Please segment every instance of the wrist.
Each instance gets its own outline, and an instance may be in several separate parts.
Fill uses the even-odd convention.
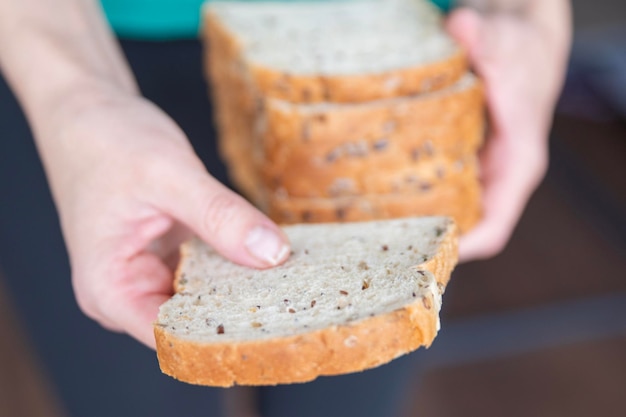
[[[138,89],[133,76],[116,41],[105,22],[97,2],[86,2],[79,0],[65,0],[61,2],[40,2],[36,6],[30,1],[19,1],[0,2],[0,68],[23,108],[34,130],[40,130],[39,125],[47,125],[50,113],[57,113],[60,108],[70,107],[73,102],[89,103],[114,91],[126,95],[138,94]]]
[[[47,93],[31,103],[25,109],[39,147],[45,148],[47,139],[59,136],[57,133],[65,129],[74,122],[80,121],[81,115],[123,100],[133,97],[139,97],[138,92],[120,87],[115,82],[89,77],[81,77],[66,85],[59,85],[54,88],[50,88]]]

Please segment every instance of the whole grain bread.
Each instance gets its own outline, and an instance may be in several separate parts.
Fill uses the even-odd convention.
[[[319,46],[311,43],[312,33],[326,27],[336,41],[338,26],[331,22],[344,22],[346,14],[357,16],[348,25],[349,31],[360,31],[370,19],[386,21],[373,24],[399,26],[376,38],[399,41],[389,51],[391,58],[380,58],[390,71],[404,71],[413,75],[438,67],[434,61],[406,68],[395,52],[410,49],[412,58],[457,50],[448,48],[438,14],[423,0],[365,1],[337,7],[334,3],[286,5],[214,4],[205,8],[204,31],[208,45],[205,65],[211,79],[211,93],[215,103],[220,153],[227,165],[232,182],[245,196],[279,222],[363,220],[422,214],[455,215],[462,231],[468,230],[480,218],[481,208],[476,155],[484,136],[483,92],[481,84],[468,70],[464,58],[461,72],[421,91],[397,90],[391,94],[369,94],[363,80],[375,89],[380,85],[368,64],[354,54],[335,64],[294,63],[294,49],[313,56]],[[327,85],[330,77],[340,84],[319,98],[313,85]],[[322,47],[322,61],[333,61],[337,46]],[[338,43],[352,54],[362,46],[351,44],[350,35]],[[278,49],[290,62],[268,52],[268,48]],[[398,10],[408,17],[412,13],[422,16],[396,20]],[[286,40],[286,27],[295,30],[295,37]],[[412,36],[420,38],[409,47],[403,44]],[[352,65],[353,73],[344,75],[345,65]],[[316,68],[314,73],[297,73],[306,68]],[[279,81],[273,84],[258,81],[272,78]],[[367,43],[377,43],[369,33]],[[312,90],[303,94],[303,85]],[[290,28],[295,21],[301,28]],[[372,9],[380,12],[373,18]],[[426,51],[434,45],[437,51]],[[364,93],[357,101],[354,96]]]
[[[294,105],[274,100],[268,102],[262,116],[267,118],[256,131],[263,137],[255,143],[265,149],[255,152],[264,163],[260,163],[265,183],[273,191],[282,187],[289,195],[301,197],[336,197],[330,185],[343,178],[349,178],[357,183],[367,183],[362,187],[356,187],[355,192],[369,192],[386,193],[394,191],[393,187],[367,187],[371,182],[365,176],[376,173],[385,178],[412,170],[429,171],[433,159],[437,159],[439,168],[447,170],[445,160],[455,163],[474,158],[484,139],[483,93],[481,85],[473,75],[468,74],[455,85],[438,92],[413,97],[392,99],[354,105]]]
[[[265,185],[272,195],[281,198],[331,198],[375,194],[379,195],[398,194],[410,194],[415,191],[430,190],[436,191],[438,187],[451,183],[466,182],[466,177],[476,179],[479,171],[477,158],[472,153],[455,159],[445,156],[424,157],[420,162],[393,165],[393,161],[373,160],[366,163],[355,162],[352,166],[345,166],[343,170],[338,172],[330,169],[315,166],[310,167],[305,164],[286,175],[281,171],[274,175],[275,170],[271,169],[271,174],[264,175]]]
[[[262,95],[294,102],[359,102],[435,91],[453,83],[467,71],[468,66],[465,54],[443,30],[440,15],[434,6],[422,0],[363,0],[342,2],[264,2],[260,3],[223,1],[209,2],[204,10],[205,33],[210,43],[208,48],[217,48],[223,55],[233,57],[238,68]]]
[[[289,226],[284,229],[292,244],[292,255],[285,264],[269,270],[256,270],[232,264],[221,257],[199,240],[189,241],[183,248],[175,286],[177,293],[160,308],[158,319],[154,326],[159,363],[163,372],[187,383],[216,386],[247,385],[269,385],[310,381],[321,375],[333,375],[360,371],[381,365],[422,346],[430,346],[438,330],[441,297],[457,259],[457,234],[455,224],[447,218],[433,217],[361,223]]]
[[[447,181],[439,185],[396,194],[373,194],[326,198],[279,198],[275,197],[267,199],[265,210],[273,220],[281,224],[366,221],[380,219],[389,219],[416,216],[444,215],[454,218],[461,232],[466,233],[480,220],[482,212],[481,187],[477,177],[465,176],[453,181]]]
[[[433,185],[474,158],[484,136],[484,119],[482,103],[482,89],[475,76],[467,75],[455,85],[442,91],[415,97],[385,100],[355,105],[292,105],[278,100],[268,100],[262,112],[256,113],[233,98],[236,90],[230,89],[231,96],[222,100],[221,105],[233,107],[221,120],[221,142],[229,147],[223,153],[237,187],[258,203],[263,189],[270,193],[280,192],[295,197],[336,197],[344,193],[395,193],[404,188],[427,182]],[[475,175],[476,171],[463,170],[468,175]],[[352,187],[337,187],[349,182]],[[403,185],[402,176],[408,181]]]
[[[483,86],[473,74],[467,73],[455,83],[446,88],[434,92],[417,95],[403,96],[357,104],[318,103],[309,105],[303,104],[295,104],[280,100],[268,100],[264,114],[267,120],[262,123],[266,154],[271,155],[273,147],[288,144],[343,142],[394,137],[401,141],[406,141],[416,136],[430,136],[432,140],[439,140],[441,145],[445,145],[449,138],[437,139],[439,129],[449,126],[461,126],[473,132],[481,130],[484,117],[483,110]],[[468,151],[474,151],[481,141],[472,135],[471,139],[460,137],[452,142],[458,142],[455,146],[465,146]]]

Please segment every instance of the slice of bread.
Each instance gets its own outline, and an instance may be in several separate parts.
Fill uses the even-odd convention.
[[[233,38],[214,30],[214,25],[207,25],[210,41],[206,56],[206,67],[211,79],[211,92],[215,104],[216,116],[220,137],[219,145],[221,154],[228,164],[232,178],[243,178],[241,187],[247,195],[254,194],[254,184],[250,178],[255,176],[256,167],[269,167],[276,171],[290,172],[292,167],[284,166],[284,161],[297,160],[299,154],[310,153],[313,158],[319,157],[319,152],[329,146],[336,147],[366,141],[378,150],[383,139],[393,142],[400,141],[402,146],[413,146],[412,150],[426,142],[433,142],[440,152],[452,147],[456,151],[474,152],[482,140],[482,88],[474,76],[468,75],[440,94],[424,94],[417,97],[404,97],[395,99],[370,101],[360,106],[333,106],[331,102],[313,106],[292,105],[282,100],[270,100],[254,86],[238,58]],[[238,16],[242,11],[236,7],[230,13]]]
[[[454,159],[444,155],[439,156],[423,157],[420,161],[413,163],[404,163],[404,158],[398,160],[395,165],[392,161],[378,160],[372,157],[372,161],[365,163],[354,162],[351,166],[346,163],[338,173],[329,168],[324,169],[307,166],[303,163],[300,169],[295,169],[288,175],[271,176],[270,178],[280,178],[280,181],[267,180],[265,184],[273,195],[280,198],[330,198],[374,194],[380,195],[395,194],[408,194],[426,189],[435,190],[440,186],[464,180],[463,176],[478,179],[478,160],[472,153]]]
[[[266,120],[261,131],[265,136],[266,153],[271,153],[272,147],[306,143],[310,144],[352,141],[367,138],[384,138],[392,135],[400,140],[406,140],[424,133],[431,136],[438,136],[436,129],[451,125],[464,124],[478,129],[484,117],[483,110],[484,101],[482,84],[473,73],[467,73],[455,83],[435,92],[377,100],[356,104],[318,103],[314,104],[295,104],[280,100],[268,99],[264,111]],[[464,142],[464,138],[455,138],[460,146]]]
[[[236,186],[259,206],[266,194],[281,193],[289,196],[311,198],[340,196],[335,183],[348,179],[354,186],[348,191],[352,194],[366,193],[394,193],[405,187],[397,182],[400,177],[412,178],[417,176],[421,185],[425,181],[434,184],[445,177],[462,163],[474,159],[484,137],[484,123],[482,86],[473,75],[468,74],[455,85],[438,92],[412,97],[382,100],[367,103],[340,105],[335,104],[295,105],[271,99],[257,113],[250,111],[235,98],[236,90],[230,90],[231,96],[221,101],[222,108],[232,106],[219,121],[220,139],[232,178]],[[476,170],[465,172],[469,175],[477,175]]]
[[[187,383],[216,386],[249,385],[269,385],[310,381],[319,376],[355,372],[378,366],[419,347],[431,344],[438,330],[442,294],[457,260],[457,234],[454,222],[442,216],[362,223],[299,225],[283,228],[292,243],[292,255],[285,264],[269,270],[256,270],[232,264],[197,239],[184,245],[175,287],[178,292],[161,307],[154,328],[159,362],[163,372]]]
[[[444,90],[419,96],[384,100],[359,104],[340,105],[334,104],[295,105],[273,99],[266,104],[264,114],[257,117],[265,117],[258,132],[263,138],[250,144],[264,147],[256,153],[266,161],[261,165],[266,185],[272,191],[282,187],[290,196],[305,197],[336,197],[332,185],[337,179],[347,178],[364,185],[356,187],[355,192],[366,192],[386,193],[394,191],[391,185],[373,191],[366,176],[375,174],[385,177],[416,169],[428,171],[428,161],[434,159],[455,161],[474,158],[483,141],[484,133],[483,95],[481,85],[473,75],[468,74],[456,84]]]
[[[467,71],[468,66],[465,54],[442,28],[440,12],[431,4],[423,0],[363,0],[328,2],[272,2],[226,1],[208,2],[204,12],[204,32],[209,41],[209,49],[216,48],[221,55],[233,58],[238,68],[261,94],[294,102],[358,102],[435,91],[453,83]]]
[[[279,198],[275,196],[266,200],[264,209],[273,220],[280,224],[364,221],[419,216],[441,215],[453,217],[462,233],[469,231],[480,220],[482,213],[481,186],[476,176],[457,176],[435,186],[420,188],[417,182],[415,191],[392,194],[373,194],[328,198]]]

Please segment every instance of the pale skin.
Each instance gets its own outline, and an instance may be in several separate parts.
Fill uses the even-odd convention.
[[[27,114],[50,183],[70,257],[73,285],[79,306],[89,316],[110,330],[125,332],[153,349],[152,325],[160,305],[171,295],[172,265],[178,243],[195,232],[228,259],[256,268],[269,268],[287,260],[290,245],[278,227],[246,201],[225,188],[208,173],[192,149],[181,129],[162,111],[139,95],[138,87],[95,0],[0,0],[0,67]],[[468,9],[457,10],[448,20],[448,29],[468,50],[473,66],[485,81],[492,127],[482,158],[485,216],[482,222],[461,240],[461,258],[465,261],[493,256],[504,247],[530,195],[544,175],[547,162],[547,137],[552,110],[561,85],[570,41],[570,14],[568,0],[529,0],[522,13],[480,15]]]

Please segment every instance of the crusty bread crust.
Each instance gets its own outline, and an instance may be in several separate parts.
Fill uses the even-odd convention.
[[[258,341],[234,343],[204,344],[178,338],[167,331],[165,327],[154,326],[159,364],[164,373],[182,381],[193,384],[226,387],[237,385],[270,385],[306,382],[321,376],[357,372],[384,364],[421,346],[430,346],[437,333],[438,312],[435,308],[435,299],[422,297],[411,304],[389,313],[313,332]],[[456,226],[450,223],[436,256],[416,268],[429,271],[434,275],[440,288],[444,289],[456,264],[458,244]],[[188,256],[183,249],[182,256]]]
[[[294,103],[337,102],[335,103],[355,103],[387,98],[419,94],[439,90],[453,84],[468,71],[468,60],[464,51],[459,47],[454,54],[442,60],[420,65],[372,74],[336,75],[321,76],[317,74],[289,74],[249,62],[239,61],[245,68],[255,89],[264,96],[288,101]],[[223,50],[224,54],[231,57],[242,57],[242,48],[238,40],[221,22],[209,6],[203,10],[203,33],[211,49],[216,45]],[[219,43],[213,40],[220,39]]]
[[[271,219],[280,224],[313,223],[367,221],[381,219],[389,219],[416,216],[442,215],[454,218],[462,234],[468,231],[480,220],[482,213],[481,186],[478,180],[475,176],[466,175],[436,186],[429,190],[387,195],[379,195],[373,194],[334,198],[311,199],[307,198],[268,198],[266,210]]]
[[[270,193],[299,198],[328,198],[364,194],[396,194],[428,188],[436,188],[449,182],[456,182],[459,176],[478,176],[478,162],[475,153],[442,153],[435,156],[424,156],[413,162],[409,153],[403,155],[401,151],[390,150],[396,155],[375,155],[368,157],[365,162],[361,158],[339,161],[336,166],[325,162],[323,158],[292,157],[283,162],[291,169],[278,169],[271,165],[261,168],[261,179],[264,186]],[[389,147],[402,148],[401,144],[395,143]]]
[[[221,24],[205,24],[203,28],[205,41],[211,45],[206,48],[204,66],[210,82],[210,88],[209,93],[214,104],[214,115],[219,138],[217,144],[220,155],[226,164],[230,179],[246,197],[257,204],[265,198],[265,193],[259,185],[258,176],[260,161],[255,160],[256,156],[253,152],[251,141],[255,134],[254,129],[254,122],[257,116],[257,95],[243,73],[243,69],[239,63],[239,47],[234,39],[221,29]]]
[[[472,152],[480,142],[472,133],[477,131],[481,134],[484,118],[484,96],[482,82],[468,76],[466,87],[454,87],[431,94],[416,96],[400,96],[396,98],[353,105],[333,105],[297,106],[274,100],[268,100],[265,111],[267,120],[264,132],[265,152],[271,156],[275,146],[316,145],[323,143],[339,143],[364,139],[372,139],[392,138],[399,141],[410,141],[416,136],[425,141],[428,137],[438,140],[437,146],[444,145],[449,141],[456,146],[463,147]],[[453,132],[459,135],[456,139],[445,136],[456,126],[462,127],[463,132]],[[471,134],[471,139],[465,137],[462,133]],[[437,139],[440,133],[444,134],[444,139]]]
[[[266,161],[260,168],[263,184],[271,193],[280,190],[293,197],[336,197],[338,193],[334,184],[339,179],[350,179],[354,184],[351,193],[391,193],[399,191],[395,179],[386,183],[369,179],[373,175],[386,178],[398,177],[404,172],[410,175],[417,170],[435,172],[427,161],[439,158],[439,173],[450,172],[452,166],[474,156],[482,144],[484,136],[483,91],[480,82],[474,82],[470,87],[415,99],[386,100],[364,105],[335,106],[330,109],[306,113],[293,106],[278,106],[269,101],[265,108],[266,119],[264,139],[258,142],[264,147],[261,157]]]
[[[456,53],[444,60],[409,68],[399,69],[377,74],[320,76],[316,75],[298,75],[288,74],[250,63],[251,76],[260,91],[270,97],[296,103],[332,102],[339,103],[356,103],[387,98],[420,94],[439,90],[455,83],[466,72],[468,67],[466,54],[459,48]]]

